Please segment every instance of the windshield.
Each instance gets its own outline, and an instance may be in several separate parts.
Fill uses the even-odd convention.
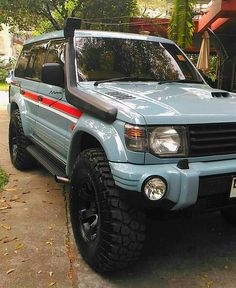
[[[80,81],[95,81],[111,79],[111,78],[134,77],[142,79],[147,79],[147,81],[158,81],[177,80],[202,81],[196,71],[179,49],[173,44],[131,39],[111,38],[89,37],[76,38],[76,52],[78,72],[78,77]]]

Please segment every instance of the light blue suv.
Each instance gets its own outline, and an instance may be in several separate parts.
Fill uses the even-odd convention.
[[[9,135],[10,154],[13,165],[18,169],[22,170],[34,167],[37,161],[43,165],[55,176],[57,181],[70,184],[70,213],[75,238],[82,255],[93,269],[100,272],[120,269],[134,262],[141,254],[145,238],[145,219],[148,211],[166,212],[200,210],[221,210],[224,217],[235,224],[236,215],[236,99],[234,94],[210,88],[184,54],[172,41],[161,38],[141,35],[109,32],[75,30],[79,25],[79,20],[68,18],[64,31],[47,34],[27,41],[24,46],[15,69],[11,85],[9,111],[10,116]]]

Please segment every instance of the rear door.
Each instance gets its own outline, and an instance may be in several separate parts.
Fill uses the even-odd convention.
[[[20,94],[24,98],[25,110],[24,116],[27,122],[28,134],[32,135],[34,132],[36,121],[38,105],[37,93],[39,82],[37,81],[32,81],[31,75],[35,59],[34,52],[34,44],[29,44],[24,46],[22,51],[15,69],[15,73],[14,78],[12,82],[12,89],[15,95]]]

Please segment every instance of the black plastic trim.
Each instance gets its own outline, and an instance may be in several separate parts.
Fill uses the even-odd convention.
[[[185,169],[189,169],[189,166],[188,159],[183,159],[179,160],[179,162],[177,163],[177,167],[180,169],[185,170]]]
[[[66,44],[65,55],[65,96],[68,102],[79,109],[83,111],[93,115],[107,122],[113,122],[116,120],[117,112],[117,108],[112,105],[106,101],[102,99],[97,99],[92,95],[88,93],[81,91],[77,88],[77,80],[76,63],[75,65],[76,58],[76,54],[74,44],[74,29],[72,36],[71,30],[68,34],[68,26],[66,31],[64,29],[66,36],[70,35]]]
[[[73,17],[69,17],[65,20],[64,29],[64,36],[67,38],[74,37],[74,33],[75,29],[80,29],[81,25],[81,19],[79,18]]]
[[[33,144],[26,147],[27,151],[43,166],[53,175],[56,175],[62,177],[67,178],[65,170],[66,166],[52,155],[50,154],[45,150],[39,146]]]
[[[126,189],[119,188],[119,190],[121,197],[131,205],[132,205],[138,208],[145,208],[150,209],[148,208],[160,209],[166,211],[168,211],[172,209],[176,204],[176,203],[168,199],[163,198],[159,200],[155,201],[152,201],[147,198],[144,194],[136,191],[124,190]]]

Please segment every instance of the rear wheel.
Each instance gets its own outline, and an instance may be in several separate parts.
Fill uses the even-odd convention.
[[[26,149],[26,148],[29,144],[29,141],[25,135],[23,129],[20,115],[20,111],[17,109],[12,112],[9,127],[9,149],[11,160],[15,168],[19,170],[23,170],[30,169],[36,166],[36,160],[30,155]]]
[[[71,220],[74,234],[76,241],[82,255],[90,266],[95,270],[99,272],[103,272],[121,269],[136,261],[141,254],[145,238],[145,216],[143,212],[129,206],[121,196],[113,180],[108,162],[102,149],[89,149],[82,152],[79,156],[74,166],[73,174],[71,178],[70,205]]]

